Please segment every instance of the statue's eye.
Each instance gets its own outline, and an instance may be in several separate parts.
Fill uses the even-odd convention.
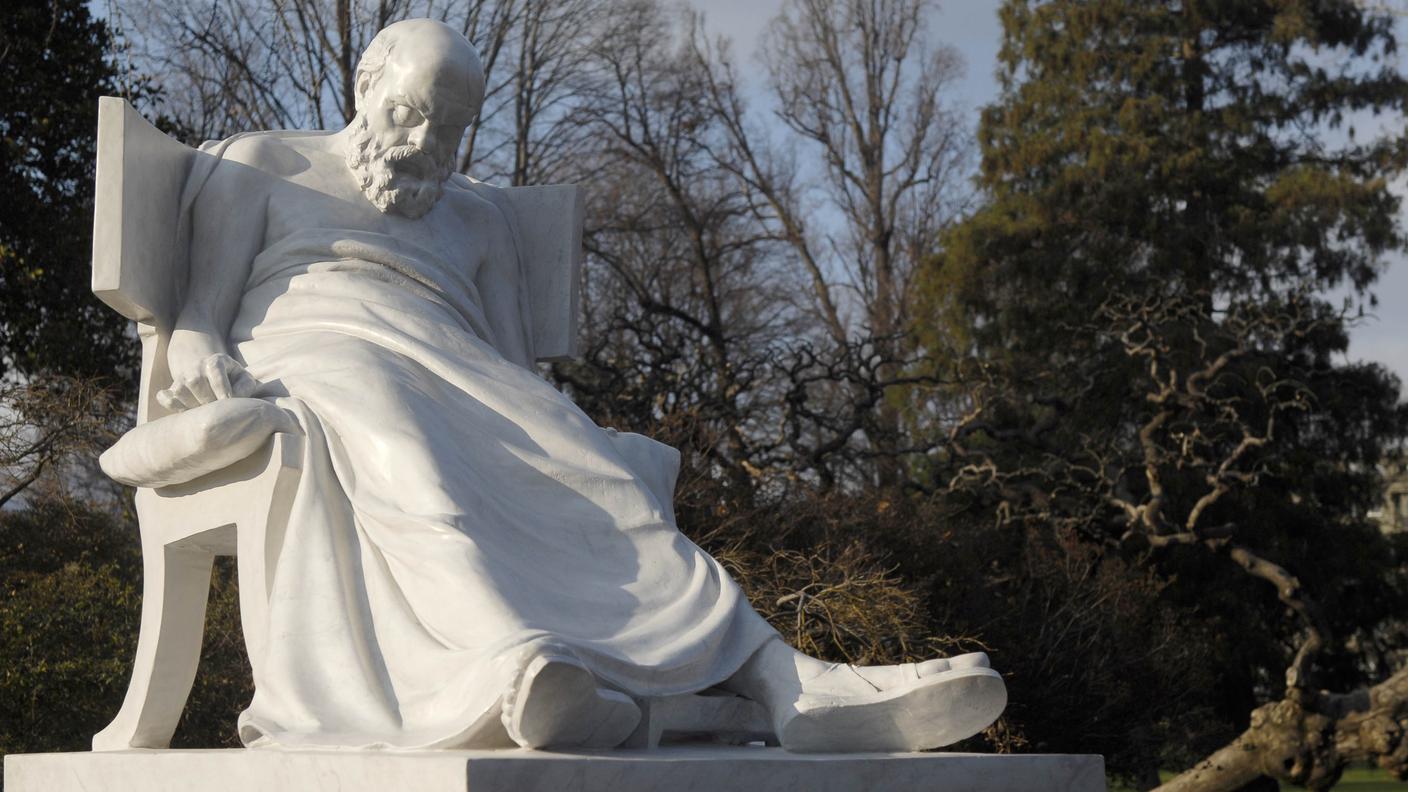
[[[412,107],[398,103],[393,110],[393,119],[395,123],[401,126],[413,127],[421,124],[424,119],[421,113]]]

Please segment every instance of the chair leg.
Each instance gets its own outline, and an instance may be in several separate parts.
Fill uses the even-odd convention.
[[[264,475],[265,487],[241,517],[236,537],[241,622],[247,653],[254,675],[257,680],[267,648],[269,609],[269,598],[277,559],[283,545],[301,472],[301,446],[297,438],[283,434],[273,437],[273,459],[279,460],[272,476]]]
[[[142,615],[134,668],[124,702],[116,718],[92,739],[93,751],[104,751],[167,747],[181,715],[195,677],[200,652],[214,553],[198,548],[149,543],[143,535],[144,573]]]

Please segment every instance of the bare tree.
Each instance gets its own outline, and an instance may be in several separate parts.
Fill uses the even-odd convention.
[[[727,134],[726,147],[718,152],[719,162],[749,189],[755,218],[776,238],[786,243],[810,286],[812,312],[833,344],[845,345],[862,337],[881,361],[880,378],[893,377],[914,347],[906,332],[917,264],[934,253],[938,231],[962,213],[970,197],[965,182],[972,157],[968,129],[944,95],[962,68],[956,49],[931,44],[925,23],[932,6],[924,0],[792,0],[771,26],[762,49],[770,78],[776,117],[787,131],[781,144],[773,144],[767,131],[747,110],[734,66],[725,52],[696,37],[695,58],[709,66],[709,100]],[[861,429],[875,453],[879,482],[892,485],[901,479],[898,458],[906,444],[896,390],[874,403],[875,412]],[[804,167],[797,152],[814,154],[815,167]]]
[[[689,445],[708,455],[721,470],[742,483],[759,473],[753,459],[769,441],[754,426],[775,404],[767,397],[766,364],[769,350],[790,333],[791,312],[785,296],[789,279],[770,250],[771,238],[757,228],[745,190],[713,160],[710,147],[722,134],[704,99],[705,81],[688,51],[691,19],[648,0],[617,4],[591,50],[593,88],[574,116],[593,144],[582,160],[592,173],[587,240],[589,259],[586,307],[588,348],[587,365],[558,369],[580,398],[599,393],[618,404],[627,393],[638,393],[637,421],[652,421],[680,411],[696,414]],[[635,377],[644,388],[621,388],[621,376]]]
[[[20,499],[43,481],[60,487],[74,480],[73,461],[90,461],[117,436],[116,428],[123,421],[120,402],[114,395],[91,381],[57,376],[44,376],[21,382],[10,382],[0,385],[0,509]]]
[[[502,76],[491,85],[495,98],[471,133],[460,164],[465,171],[473,161],[481,161],[480,178],[516,185],[558,183],[582,179],[581,160],[588,144],[586,130],[575,115],[585,95],[590,93],[590,38],[593,31],[598,29],[611,9],[606,0],[517,0],[517,4],[503,3],[513,13],[506,13],[502,49],[506,61]],[[489,150],[481,152],[475,145],[482,135],[491,139]]]

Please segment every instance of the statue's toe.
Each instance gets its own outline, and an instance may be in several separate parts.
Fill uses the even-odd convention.
[[[918,680],[960,669],[989,668],[990,664],[987,655],[981,651],[948,658],[938,658],[916,663],[869,666],[858,666],[841,663],[832,664],[826,670],[803,682],[803,690],[808,693],[833,696],[856,695],[870,692],[887,690],[912,683]]]
[[[947,659],[951,668],[955,669],[978,668],[990,668],[990,662],[988,656],[983,652],[975,652],[971,653],[959,655]]]
[[[948,658],[938,658],[919,663],[915,666],[918,677],[922,677],[931,676],[951,670],[952,666]]]

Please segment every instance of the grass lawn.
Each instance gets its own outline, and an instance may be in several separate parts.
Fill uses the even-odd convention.
[[[1347,792],[1408,792],[1408,782],[1396,782],[1385,772],[1376,768],[1361,768],[1347,769],[1335,789]],[[1108,786],[1109,792],[1128,792],[1126,788],[1112,782]],[[1304,787],[1282,785],[1283,792],[1302,792]],[[1160,774],[1164,781],[1171,779],[1174,774],[1165,772]]]
[[[1386,772],[1376,768],[1349,768],[1334,789],[1356,792],[1403,792],[1408,789],[1408,782],[1402,782],[1394,781]],[[1303,790],[1303,787],[1282,785],[1282,790]]]

